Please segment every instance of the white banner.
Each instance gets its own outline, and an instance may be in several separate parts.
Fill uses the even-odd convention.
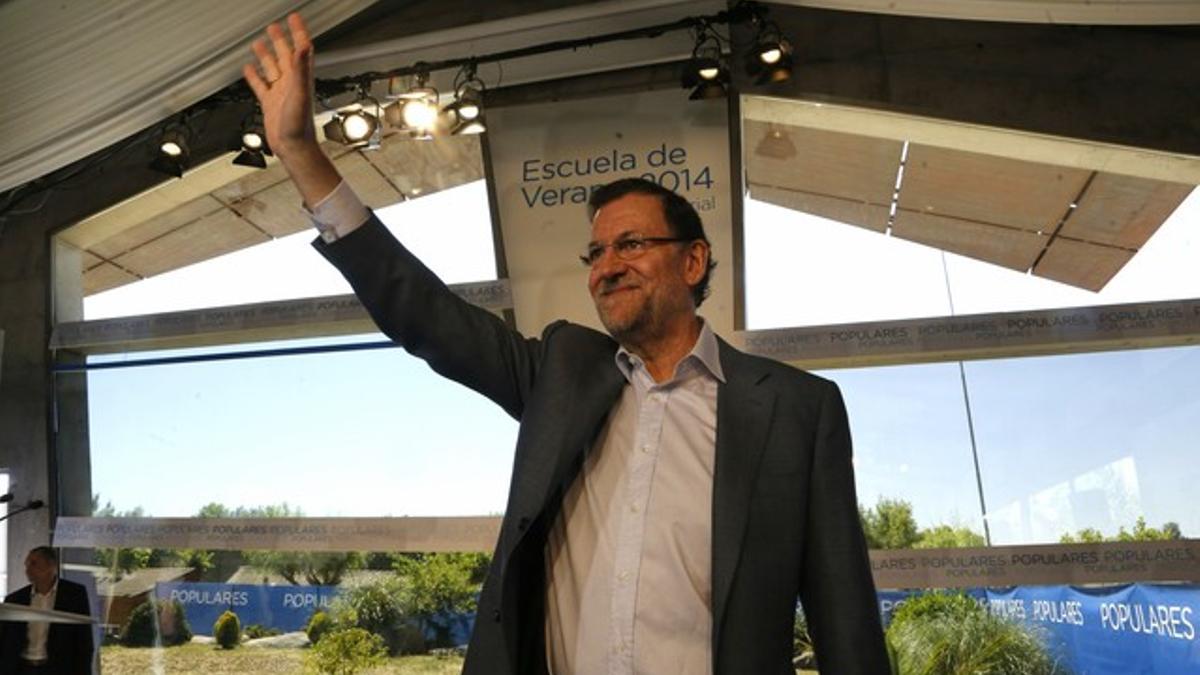
[[[559,318],[600,328],[586,285],[587,272],[578,259],[590,237],[585,203],[594,188],[622,177],[644,176],[680,193],[697,207],[713,246],[713,257],[719,264],[712,278],[712,295],[700,310],[718,333],[732,334],[733,308],[730,157],[727,101],[688,101],[686,90],[674,89],[584,100],[500,108],[488,111],[491,176],[494,182],[517,326],[526,335],[537,335],[545,325]]]
[[[408,551],[413,552],[490,551],[494,548],[500,526],[500,517],[394,517],[372,518],[115,518],[59,517],[54,530],[53,541],[55,547],[103,548],[153,547],[158,548],[194,548],[216,550],[351,551]]]
[[[850,367],[1072,353],[1103,350],[1195,344],[1200,334],[1200,299],[982,314],[749,331],[736,335],[744,351],[809,368]]]

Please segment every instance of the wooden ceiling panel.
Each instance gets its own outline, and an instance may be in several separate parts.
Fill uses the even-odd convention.
[[[216,213],[186,225],[114,259],[117,264],[143,277],[147,277],[166,272],[270,240],[268,236],[228,209],[222,208]]]
[[[336,167],[358,196],[367,207],[377,209],[402,201],[404,197],[375,166],[364,157],[364,153],[347,153],[333,162]]]
[[[259,191],[234,198],[235,193],[222,191],[218,196],[224,200],[229,199],[229,208],[272,237],[281,237],[312,228],[313,224],[303,209],[303,200],[291,180],[277,183]]]
[[[81,251],[81,270],[86,271],[96,267],[104,263],[103,259],[88,251]]]
[[[894,236],[1023,272],[1030,268],[1048,240],[1047,236],[1021,230],[1001,227],[922,213],[898,212],[892,230]]]
[[[749,188],[751,197],[757,200],[835,221],[860,227],[882,233],[886,228],[889,212],[888,207],[869,204],[840,198],[804,193],[772,186],[750,183]]]
[[[387,138],[380,150],[362,154],[395,187],[401,191],[406,198],[412,198],[483,179],[484,175],[478,136],[468,135],[436,138],[428,141],[410,141],[398,136]]]
[[[136,276],[110,263],[102,263],[96,266],[87,268],[82,277],[84,295],[88,296],[140,280]]]
[[[744,127],[745,159],[748,182],[779,187],[797,192],[846,200],[856,203],[890,207],[902,146],[902,142],[785,125],[772,125],[747,120]],[[794,155],[788,150],[789,144],[795,151]]]
[[[1100,291],[1134,255],[1135,251],[1125,249],[1086,243],[1060,238],[1056,238],[1049,247],[1044,256],[1033,271],[1035,275],[1094,291]]]
[[[223,204],[207,194],[170,210],[158,214],[146,220],[133,225],[91,246],[89,250],[102,257],[111,260],[167,235],[173,231],[211,215],[224,209]]]
[[[1035,232],[1039,231],[1052,232],[1086,183],[1091,172],[980,154],[910,144],[898,206],[902,210],[983,223],[989,223]]]
[[[1105,173],[1098,173],[1072,214],[1064,223],[1060,234],[1074,239],[1135,250],[1140,249],[1191,192],[1194,186]]]

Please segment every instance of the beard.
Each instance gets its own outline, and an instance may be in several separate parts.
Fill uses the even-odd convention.
[[[593,298],[599,318],[609,335],[626,347],[641,345],[661,338],[670,328],[668,319],[676,312],[691,312],[691,306],[685,301],[691,299],[687,294],[680,299],[674,298],[667,288],[659,287],[646,296],[644,287],[638,287],[628,291],[619,291],[617,296],[606,296],[602,293],[608,288],[620,288],[620,282],[602,286],[600,295]]]

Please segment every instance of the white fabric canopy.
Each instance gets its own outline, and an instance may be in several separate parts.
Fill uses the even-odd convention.
[[[0,3],[0,87],[7,102],[0,118],[0,191],[8,190],[72,163],[185,108],[240,78],[240,66],[252,57],[248,47],[268,23],[294,10],[301,12],[315,36],[372,4],[374,0],[209,0],[198,2],[172,0],[10,0]]]

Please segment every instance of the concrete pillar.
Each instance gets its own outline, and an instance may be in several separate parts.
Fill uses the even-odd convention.
[[[9,470],[11,489],[15,496],[9,510],[34,498],[51,504],[48,449],[49,401],[48,310],[50,266],[50,249],[45,229],[8,221],[0,235],[0,326],[4,331],[4,352],[0,362],[0,467]],[[7,562],[10,590],[24,584],[23,561],[28,549],[48,542],[51,508],[17,514],[8,520],[8,541]]]

